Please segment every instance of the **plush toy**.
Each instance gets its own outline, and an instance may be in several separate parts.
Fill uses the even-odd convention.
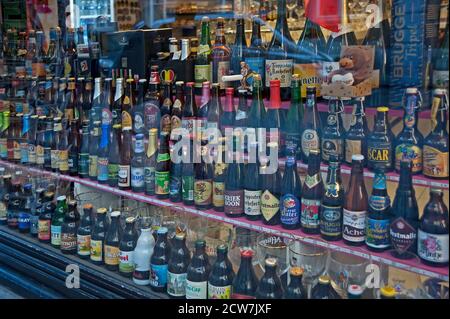
[[[371,57],[369,52],[360,47],[351,46],[353,47],[345,47],[341,55],[341,58],[339,62],[341,68],[330,73],[327,79],[327,83],[345,84],[343,85],[349,86],[356,85],[371,77],[373,67],[370,65]]]

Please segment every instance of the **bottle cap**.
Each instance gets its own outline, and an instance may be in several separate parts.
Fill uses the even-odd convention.
[[[361,154],[355,154],[353,155],[352,156],[352,161],[362,161],[364,160],[364,156]]]
[[[388,297],[388,298],[392,298],[396,296],[396,292],[394,288],[391,286],[385,286],[381,288],[380,287],[380,292],[381,296]]]
[[[147,81],[146,79],[141,79],[138,81],[140,85],[141,84],[148,82]]]
[[[166,227],[159,227],[159,229],[157,231],[158,236],[160,234],[166,234],[168,232],[168,228]]]
[[[87,203],[83,205],[83,209],[92,209],[93,207],[94,206],[90,203]]]
[[[295,266],[290,268],[290,274],[293,276],[302,276],[304,272],[304,269],[301,267]]]
[[[141,139],[145,138],[144,137],[144,134],[140,133],[141,134],[138,134],[135,136],[136,140]]]
[[[25,184],[24,186],[24,190],[31,190],[33,186],[31,185],[33,184]]]
[[[434,90],[434,95],[444,95],[448,92],[446,90],[441,88],[438,88]]]
[[[195,247],[198,248],[202,248],[206,246],[206,244],[205,240],[201,239],[197,240],[195,243]]]
[[[270,87],[280,87],[280,80],[276,79],[274,80],[270,80]]]
[[[107,212],[107,208],[98,208],[97,210],[97,214],[105,214]]]
[[[242,249],[241,254],[240,252],[242,258],[249,258],[253,257],[254,253],[253,250],[247,249],[243,250]]]
[[[135,222],[136,218],[135,220],[135,217],[131,216],[129,217],[127,217],[125,221],[125,222],[129,224]]]
[[[319,150],[317,149],[311,149],[309,153],[313,155],[319,155]]]
[[[418,89],[414,87],[410,87],[412,88],[407,88],[406,91],[407,94],[416,94],[418,91]]]
[[[158,129],[156,128],[151,128],[149,131],[149,135],[157,135],[158,131]]]
[[[217,253],[226,253],[228,250],[228,246],[225,244],[221,244],[217,246]]]
[[[209,22],[210,20],[211,19],[207,16],[203,16],[202,18],[202,22]]]
[[[354,284],[348,286],[348,294],[350,294],[354,296],[358,296],[362,295],[363,291],[363,289],[360,285]]]
[[[120,211],[114,211],[111,213],[111,217],[119,217],[121,215]]]
[[[389,108],[385,106],[380,106],[382,107],[377,107],[377,112],[388,112],[389,110]]]
[[[65,201],[66,200],[66,196],[64,195],[57,197],[57,201]]]
[[[226,95],[234,95],[234,88],[230,87],[229,87],[225,89],[226,93]]]
[[[277,264],[277,259],[272,257],[268,257],[270,258],[266,258],[265,263],[265,265],[271,267],[275,267]]]
[[[180,232],[176,234],[175,237],[176,239],[180,240],[184,240],[185,236],[185,233],[184,232]]]
[[[330,277],[327,275],[323,275],[319,277],[319,283],[324,284],[329,284],[330,282]]]

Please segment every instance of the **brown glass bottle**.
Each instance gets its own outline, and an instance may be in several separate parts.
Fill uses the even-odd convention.
[[[119,189],[124,190],[130,190],[131,168],[130,169],[131,161],[131,151],[132,139],[131,126],[127,126],[129,127],[122,128],[122,142],[120,145],[120,161],[118,173],[118,183]]]
[[[213,173],[212,164],[206,163],[204,158],[208,152],[208,147],[205,145],[201,145],[201,156],[202,154],[201,163],[195,164],[194,187],[194,202],[197,209],[205,210],[211,208],[212,204],[212,189]]]
[[[165,199],[169,197],[170,171],[170,164],[169,141],[169,133],[165,132],[161,132],[160,139],[160,143],[157,158],[155,170],[155,193],[157,197],[161,199]]]

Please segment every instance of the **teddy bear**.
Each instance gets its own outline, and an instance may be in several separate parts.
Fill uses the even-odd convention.
[[[341,84],[348,86],[356,85],[371,77],[372,71],[372,67],[370,64],[371,57],[369,52],[362,47],[354,46],[344,47],[339,63],[340,68],[330,73],[327,78],[327,82],[328,84],[332,83]]]

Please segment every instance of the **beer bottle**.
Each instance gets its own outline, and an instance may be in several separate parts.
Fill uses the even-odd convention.
[[[77,111],[79,116],[80,117],[76,119],[81,122],[89,119],[89,112],[88,112],[83,108],[84,104],[84,96],[85,78],[79,77],[76,82],[76,89],[74,93],[75,103],[75,108]]]
[[[265,57],[266,53],[261,36],[261,25],[262,21],[258,15],[254,15],[252,18],[252,34],[249,47],[246,51],[244,59],[249,68],[259,75],[263,83],[265,83],[264,79],[265,73]],[[255,77],[253,77],[252,93],[254,93],[255,83]]]
[[[123,78],[117,78],[116,81],[116,86],[115,93],[112,106],[112,124],[115,125],[117,124],[121,124],[121,116],[122,100],[124,92],[124,87]]]
[[[69,172],[69,139],[68,135],[69,131],[67,129],[64,124],[64,128],[61,133],[59,143],[57,149],[58,147],[58,171],[62,174],[68,174]]]
[[[182,128],[186,130],[186,132],[189,136],[190,139],[193,139],[194,133],[196,130],[195,126],[197,114],[197,108],[196,104],[195,97],[193,90],[194,83],[189,81],[186,85],[185,90],[186,99],[183,111],[182,118]]]
[[[22,195],[20,209],[18,213],[18,228],[21,233],[25,233],[30,232],[30,225],[31,227],[30,219],[32,214],[36,207],[35,200],[33,193],[33,184],[25,184],[23,187],[23,193]]]
[[[182,127],[182,122],[181,124],[184,104],[184,82],[182,81],[177,81],[175,84],[176,89],[175,90],[175,99],[172,106],[171,117],[171,131],[173,131]]]
[[[195,243],[195,250],[192,258],[187,270],[186,291],[186,299],[207,299],[208,294],[207,291],[208,280],[210,271],[210,266],[208,256],[206,253],[206,242],[203,240],[197,240]]]
[[[84,117],[83,121],[91,119],[90,118],[90,114],[91,108],[93,105],[93,100],[92,81],[93,83],[92,78],[88,77],[85,82],[85,87],[83,97],[83,111]]]
[[[130,178],[131,180],[131,167],[130,169],[131,161],[131,145],[132,141],[131,130],[131,126],[122,127],[122,142],[119,147],[120,147],[120,162],[118,168],[118,183],[119,189],[124,190],[129,190],[131,183]]]
[[[74,120],[73,119],[70,123],[70,130],[69,139],[68,143],[69,143],[68,165],[69,171],[69,175],[73,176],[77,176],[78,174],[79,164],[78,159],[80,147],[80,137],[79,132],[78,121]]]
[[[194,164],[190,157],[187,163],[183,162],[182,171],[182,196],[183,204],[189,206],[194,205],[194,168]],[[190,156],[193,151],[193,143],[191,140],[190,145]],[[185,149],[183,149],[183,156],[186,157],[188,156],[188,151]]]
[[[241,62],[244,61],[244,55],[247,50],[247,46],[245,32],[245,25],[244,18],[242,14],[237,14],[235,18],[236,22],[236,30],[235,41],[230,47],[231,51],[230,62],[230,68],[229,75],[236,75],[241,74]],[[236,81],[233,86],[236,87],[239,85]]]
[[[286,289],[284,293],[284,299],[307,299],[307,293],[304,287],[303,286],[302,279],[304,271],[302,267],[293,266],[295,267],[291,267],[289,272],[290,276],[290,282]]]
[[[387,117],[389,109],[386,107],[378,107],[373,131],[369,135],[367,139],[367,167],[373,171],[377,165],[382,165],[387,173],[392,170],[394,156],[393,155],[393,136]]]
[[[448,89],[449,85],[449,74],[448,72],[449,66],[449,18],[447,15],[447,21],[444,35],[443,40],[440,45],[439,48],[435,49],[436,51],[433,64],[432,83],[433,88]]]
[[[51,169],[53,172],[57,172],[59,168],[59,152],[58,148],[60,141],[62,137],[62,130],[63,132],[62,126],[61,119],[62,118],[58,117],[54,119],[53,138],[51,146]]]
[[[138,82],[138,94],[136,103],[133,107],[132,112],[133,124],[132,122],[133,132],[135,135],[140,134],[144,134],[145,132],[145,127],[144,104],[144,98],[146,82],[146,79],[140,79]]]
[[[368,200],[368,212],[366,228],[366,245],[370,251],[381,252],[391,247],[390,246],[389,229],[392,218],[391,213],[391,202],[387,192],[386,177],[382,168],[376,168],[376,172],[374,177],[372,193]]]
[[[432,130],[424,140],[423,153],[423,162],[424,160],[423,174],[429,178],[438,179],[448,179],[449,175],[449,139],[447,129],[447,120],[448,100],[446,96],[447,91],[443,89],[434,89],[434,96],[432,104],[432,118],[431,122]]]
[[[109,150],[107,156],[108,157],[107,162],[108,163],[107,168],[107,181],[109,186],[113,187],[117,187],[118,183],[118,175],[120,159],[120,152],[121,128],[121,124],[113,124],[113,132],[111,135],[111,140],[109,144]]]
[[[60,92],[61,96],[63,97],[63,101],[58,102],[58,107],[62,108],[61,107],[65,104],[64,113],[64,118],[69,122],[74,119],[79,119],[79,114],[78,110],[76,106],[75,91],[76,87],[75,86],[75,78],[69,78],[68,81],[68,87],[67,99],[65,98],[66,94],[66,92],[64,91]]]
[[[89,147],[90,145],[89,140],[90,136],[89,127],[89,122],[87,121],[83,121],[82,127],[81,144],[78,156],[78,176],[81,178],[88,178],[89,174]]]
[[[155,195],[155,172],[157,156],[158,136],[158,128],[152,128],[149,132],[149,139],[147,151],[146,156],[144,160],[144,171],[145,193],[147,195]]]
[[[248,124],[248,117],[247,96],[247,90],[245,89],[239,89],[238,92],[239,99],[238,102],[238,108],[236,111],[234,124],[235,128],[239,128],[242,129],[242,136],[246,129]],[[248,145],[245,145],[245,150],[247,146]]]
[[[5,170],[2,166],[1,170],[0,179],[0,225],[6,225],[8,220],[8,203],[11,190],[12,187],[11,182],[11,175],[3,175]]]
[[[292,76],[291,89],[291,101],[289,109],[287,114],[287,118],[285,122],[286,126],[282,129],[286,132],[286,149],[290,148],[294,150],[298,157],[301,153],[300,142],[300,108],[303,108],[301,98],[301,82],[299,77],[296,73]]]
[[[93,209],[93,205],[90,203],[88,203],[83,206],[83,214],[81,218],[80,225],[77,231],[77,254],[79,258],[86,259],[90,258],[91,236],[93,220],[92,217]]]
[[[94,92],[92,98],[90,96],[92,92],[91,88],[86,87],[85,93],[88,98],[85,101],[86,106],[88,109],[90,108],[89,114],[90,126],[91,131],[95,121],[101,121],[102,117],[103,103],[104,103],[103,98],[103,82],[102,78],[95,78],[94,87]],[[91,105],[87,105],[88,101],[91,101]]]
[[[188,266],[190,262],[190,255],[187,249],[185,241],[185,234],[183,233],[176,234],[173,246],[171,250],[168,264],[167,279],[167,291],[168,295],[172,298],[185,298],[186,294],[186,282],[187,272]]]
[[[428,265],[438,267],[444,267],[448,266],[449,258],[449,214],[448,209],[443,200],[443,191],[439,189],[431,188],[430,193],[430,199],[426,205],[423,214],[420,219],[418,230],[418,254],[422,262]]]
[[[322,160],[328,164],[331,153],[332,154],[336,154],[338,157],[338,161],[340,162],[344,160],[344,138],[345,130],[343,125],[342,118],[341,114],[344,108],[342,101],[332,96],[329,101],[329,111],[327,119],[327,124],[323,130],[321,145],[322,153]]]
[[[145,128],[145,132],[148,132],[150,129],[155,128],[159,130],[160,126],[160,120],[161,116],[160,111],[160,107],[162,103],[161,97],[160,86],[160,80],[159,75],[158,66],[152,66],[150,76],[148,89],[144,98],[144,110],[145,122],[144,120]]]
[[[22,201],[21,194],[21,186],[19,181],[16,180],[12,182],[11,192],[9,195],[8,205],[7,220],[8,227],[13,228],[17,228],[18,226],[18,215],[21,208]]]
[[[136,246],[138,237],[138,232],[136,231],[135,224],[136,220],[135,217],[127,217],[125,221],[125,228],[119,243],[119,274],[125,277],[131,278],[135,268],[134,261],[134,250]]]
[[[281,175],[277,164],[275,172],[270,172],[270,164],[269,160],[265,157],[262,158],[260,157],[261,165],[260,173],[262,177],[261,186],[262,195],[261,193],[261,211],[262,215],[263,223],[269,225],[276,225],[280,223],[280,211],[281,181]],[[274,154],[278,148],[278,145],[275,143],[268,143],[267,145],[270,150],[270,154]]]
[[[295,229],[300,227],[301,191],[302,187],[300,178],[297,171],[296,158],[296,148],[288,147],[286,150],[286,157],[287,155],[286,165],[281,185],[281,192],[282,196],[280,200],[280,219],[282,227],[286,229]]]
[[[24,114],[23,119],[23,123],[21,135],[20,146],[19,144],[20,150],[20,163],[24,165],[28,165],[28,144],[30,125],[30,118],[29,114]]]
[[[316,234],[320,233],[320,227],[319,212],[324,191],[324,187],[321,175],[320,166],[320,156],[319,151],[315,149],[310,149],[308,160],[308,169],[304,184],[303,185],[301,203],[301,225],[303,232],[310,234]]]
[[[230,299],[231,297],[233,280],[235,275],[230,261],[228,258],[228,245],[222,244],[217,247],[217,258],[211,269],[209,276],[208,283],[208,299]]]
[[[258,159],[258,144],[256,141],[249,144],[249,153],[250,155],[249,160],[245,167],[243,187],[244,187],[244,211],[245,215],[248,220],[259,220],[261,217],[261,179],[264,177],[260,175],[260,163]],[[255,154],[254,161],[251,157],[251,154]]]
[[[15,139],[14,132],[16,131],[17,123],[17,118],[15,113],[12,113],[10,117],[10,124],[8,128],[7,135],[6,143],[7,149],[7,157],[6,159],[11,162],[15,161],[14,160],[14,143]]]
[[[124,95],[122,101],[122,105],[121,110],[122,108],[121,119],[122,129],[128,128],[132,128],[133,123],[133,119],[131,114],[136,104],[134,92],[134,79],[130,78],[129,77],[126,81],[126,85]]]
[[[212,86],[212,97],[211,102],[208,108],[207,121],[206,128],[211,130],[213,129],[217,130],[219,129],[219,125],[220,119],[222,115],[222,107],[221,100],[219,94],[219,84],[217,83],[213,83]]]
[[[39,225],[39,218],[40,214],[44,211],[45,189],[43,188],[37,188],[35,192],[35,197],[36,199],[34,207],[32,205],[32,209],[30,219],[30,234],[35,237],[39,236],[38,235]],[[2,195],[0,191],[0,210],[2,205],[1,201],[2,199]],[[0,214],[0,224],[2,224],[2,220],[1,211]],[[9,185],[7,185],[7,190],[9,190]]]
[[[59,196],[57,199],[57,203],[54,215],[52,216],[51,225],[51,245],[55,247],[56,248],[60,248],[61,242],[61,231],[62,225],[64,221],[65,216],[68,211],[67,201],[66,200],[66,196],[62,195],[64,196]]]
[[[210,82],[204,82],[202,88],[202,94],[201,98],[200,107],[198,108],[196,124],[195,125],[196,129],[195,133],[195,137],[197,140],[201,140],[205,139],[205,132],[207,127],[207,123],[208,113],[210,102],[210,95],[211,87]]]
[[[330,154],[329,163],[324,193],[320,208],[320,231],[321,237],[328,241],[336,241],[342,239],[342,209],[345,195],[345,191],[342,182],[340,164],[336,155]]]
[[[239,160],[241,157],[240,152],[236,149],[236,156],[235,160],[227,166],[226,176],[225,177],[224,200],[224,211],[226,216],[231,217],[242,217],[244,214],[244,190],[243,185],[244,177],[243,166]],[[239,134],[235,137],[239,138]]]
[[[258,287],[255,294],[256,299],[281,299],[283,296],[283,290],[282,286],[281,281],[277,273],[277,269],[278,263],[276,258],[269,257],[265,259],[265,272],[259,283]]]
[[[227,164],[225,161],[225,138],[220,138],[217,151],[218,157],[217,155],[217,160],[214,164],[214,172],[213,183],[212,187],[213,187],[212,201],[213,209],[219,212],[224,211],[225,199],[224,197],[225,183]]]
[[[327,275],[321,275],[318,282],[313,288],[311,292],[311,299],[341,299],[340,297],[332,287],[330,277]]]
[[[4,111],[3,114],[3,124],[0,131],[0,157],[3,161],[7,159],[7,147],[8,133],[10,129],[10,111]]]
[[[267,110],[265,121],[266,135],[266,139],[267,143],[273,142],[274,143],[278,143],[279,148],[278,153],[280,155],[282,154],[283,144],[284,141],[281,140],[280,128],[281,130],[280,113],[281,101],[279,91],[280,93],[280,80],[271,80],[270,83],[270,101],[269,106]]]
[[[263,96],[263,83],[261,77],[258,73],[253,76],[253,87],[252,100],[250,108],[248,115],[247,124],[247,132],[250,145],[252,140],[250,136],[254,135],[255,141],[259,141],[262,137],[264,125],[264,121],[266,117],[266,110],[264,105]]]
[[[182,168],[183,164],[181,158],[182,160],[182,147],[178,151],[177,158],[181,160],[178,163],[174,161],[170,164],[169,193],[169,199],[173,202],[182,202]],[[173,150],[171,157],[172,159]]]
[[[154,247],[153,253],[150,260],[150,266],[151,270],[150,277],[150,286],[153,291],[161,292],[165,292],[167,289],[167,281],[168,261],[169,257],[170,249],[169,243],[167,238],[168,234],[168,229],[165,227],[160,227],[157,232],[157,240]]]
[[[77,231],[78,229],[80,216],[77,209],[77,201],[69,201],[69,207],[65,215],[63,223],[61,227],[61,244],[60,246],[62,253],[69,254],[77,254]]]
[[[172,99],[172,83],[168,81],[164,81],[163,84],[163,100],[162,104],[160,108],[161,115],[160,124],[160,132],[165,132],[169,134],[170,137],[171,129],[171,114],[173,102]]]
[[[402,259],[409,259],[416,255],[417,249],[417,230],[419,222],[419,214],[417,202],[415,194],[415,190],[412,183],[411,168],[411,162],[403,159],[400,164],[400,178],[393,203],[392,207],[393,219],[390,225],[390,239],[393,249],[392,253],[394,257]]]
[[[308,159],[310,150],[315,149],[320,151],[321,141],[321,128],[320,119],[318,115],[317,107],[316,102],[316,88],[309,85],[306,89],[306,98],[304,115],[302,124],[301,141],[302,155],[302,159],[304,163],[308,163]]]
[[[170,189],[169,191],[170,175],[170,164],[169,141],[169,133],[165,132],[161,132],[160,137],[160,142],[155,169],[155,193],[158,198],[162,199],[166,199],[169,197]]]
[[[219,83],[220,89],[222,93],[228,85],[222,80],[222,76],[229,74],[230,70],[230,61],[231,51],[229,47],[226,43],[225,30],[225,23],[224,18],[218,16],[217,20],[216,35],[211,55],[212,57],[212,79],[213,83]]]
[[[255,299],[255,295],[258,283],[257,278],[255,274],[253,265],[252,261],[253,255],[253,251],[245,249],[240,252],[241,258],[240,265],[237,274],[234,278],[232,286],[232,292],[231,299]]]
[[[350,126],[345,136],[345,163],[351,165],[352,161],[352,156],[356,154],[367,154],[367,149],[366,138],[368,133],[367,124],[364,111],[364,97],[354,98],[354,104],[352,114],[352,118],[350,122]],[[366,164],[366,158],[364,164]]]
[[[423,137],[417,127],[418,120],[417,111],[421,106],[420,96],[417,88],[408,88],[406,91],[403,122],[403,129],[397,136],[395,140],[395,167],[396,171],[400,172],[400,162],[404,159],[412,161],[412,174],[421,173],[423,164],[422,155]]]
[[[137,134],[135,143],[134,152],[131,162],[131,187],[132,191],[137,193],[144,192],[145,188],[144,173],[144,134]]]
[[[39,216],[38,225],[38,238],[40,242],[49,243],[51,242],[51,230],[52,216],[54,212],[56,207],[53,202],[54,196],[54,192],[46,192],[44,196],[45,207],[42,212]]]
[[[277,20],[274,32],[271,40],[268,46],[265,64],[265,84],[266,88],[269,88],[271,80],[277,79],[281,81],[280,85],[281,89],[280,91],[282,100],[289,100],[290,96],[291,76],[293,72],[293,59],[294,41],[291,36],[288,26],[286,15],[286,0],[277,0]]]
[[[150,260],[154,250],[155,242],[154,238],[152,234],[152,228],[145,226],[141,229],[141,233],[138,239],[133,255],[135,268],[133,274],[133,282],[139,285],[148,285],[150,282]]]
[[[202,144],[201,149],[201,162],[194,166],[195,171],[194,178],[194,202],[197,209],[205,210],[211,208],[212,204],[212,187],[213,173],[212,164],[206,162],[205,158],[208,154],[208,146]]]
[[[211,63],[211,45],[210,32],[209,17],[203,16],[201,23],[201,37],[197,55],[195,62],[194,70],[195,86],[196,94],[200,94],[203,82],[207,81],[211,81],[212,74]]]
[[[28,165],[32,166],[36,165],[36,153],[37,137],[39,126],[39,124],[38,115],[32,115],[30,118],[30,129],[29,131],[27,145],[28,149],[26,150],[27,154],[26,156],[28,160]]]
[[[353,246],[359,246],[364,244],[365,240],[365,229],[368,205],[368,197],[364,182],[363,167],[364,155],[357,154],[352,156],[352,165],[350,181],[345,197],[343,209],[343,237],[345,244]]]
[[[89,142],[89,170],[88,175],[91,180],[97,181],[98,174],[98,152],[101,133],[100,131],[101,129],[100,127],[101,123],[100,121],[96,121],[93,123],[93,127],[90,133]]]
[[[104,261],[106,269],[113,271],[118,271],[119,267],[119,260],[120,250],[119,252],[120,236],[121,231],[120,228],[120,211],[115,211],[111,213],[111,222],[107,230],[106,235],[104,241]]]
[[[90,244],[90,261],[95,264],[99,265],[103,264],[104,259],[103,258],[103,253],[106,233],[107,229],[106,218],[107,208],[98,208],[96,215],[95,223],[92,229]]]
[[[224,107],[223,112],[220,119],[219,126],[223,137],[224,135],[225,137],[225,132],[227,128],[229,128],[233,129],[235,124],[234,122],[235,120],[234,96],[234,89],[232,88],[228,88],[224,91],[226,91],[226,99]]]

